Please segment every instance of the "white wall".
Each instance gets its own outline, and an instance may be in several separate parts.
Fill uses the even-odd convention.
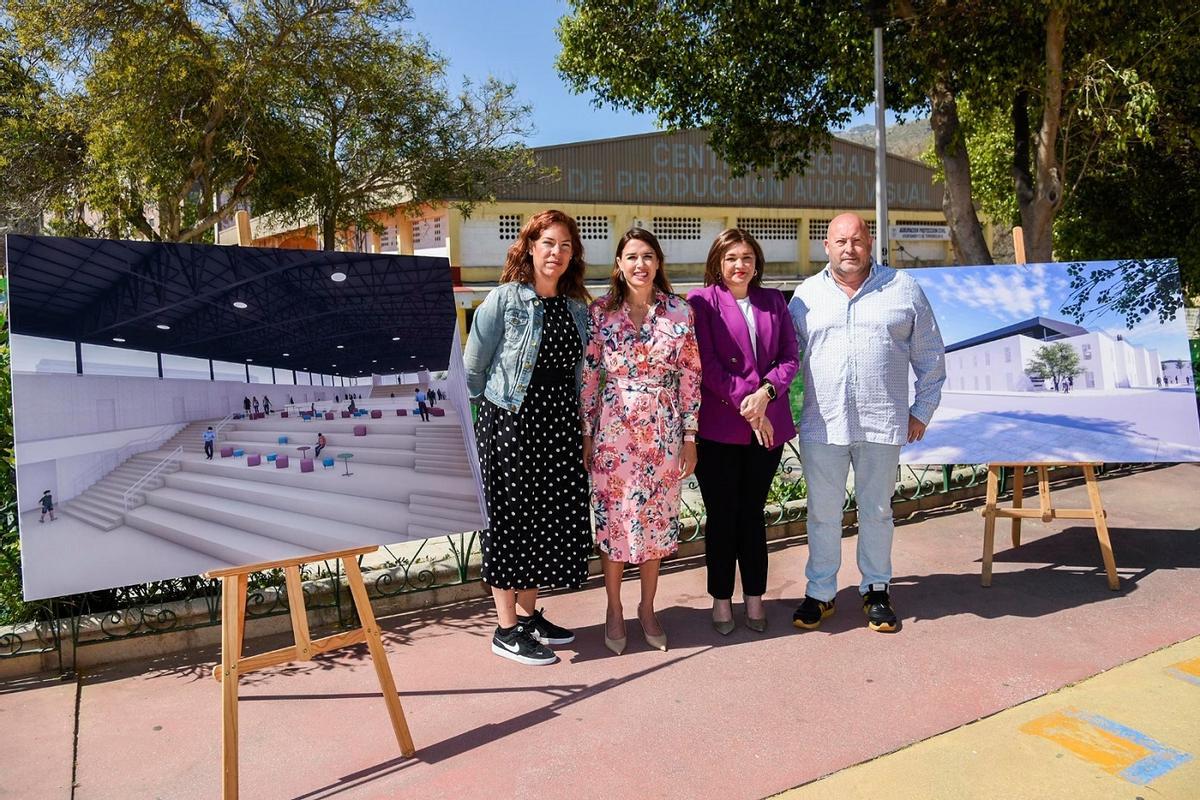
[[[473,217],[462,221],[460,228],[459,256],[462,266],[496,266],[503,265],[507,252],[512,240],[500,238],[498,220],[494,217]]]

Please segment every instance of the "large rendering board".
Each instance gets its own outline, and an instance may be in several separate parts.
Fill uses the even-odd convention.
[[[37,237],[7,237],[17,481],[25,595],[33,600],[373,544],[384,545],[484,527],[480,496],[463,433],[470,420],[458,349],[450,271],[444,258]],[[445,392],[425,421],[417,411],[417,390]],[[204,437],[212,428],[213,457],[205,453]]]
[[[916,269],[911,272],[930,299],[946,345],[946,377],[940,405],[922,441],[904,447],[901,458],[905,463],[1064,462],[1175,462],[1200,460],[1200,424],[1177,266],[1173,259]]]

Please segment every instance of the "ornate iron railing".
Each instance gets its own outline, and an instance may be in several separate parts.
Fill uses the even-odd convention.
[[[39,653],[58,653],[60,666],[67,669],[77,647],[220,625],[220,581],[189,577],[66,597],[32,605],[36,618],[0,632],[0,659]],[[462,584],[479,579],[472,560],[479,552],[478,532],[468,532],[425,540],[410,552],[399,553],[386,546],[363,571],[372,594],[384,598]],[[904,502],[972,487],[982,487],[986,478],[985,465],[931,466],[900,465],[893,502]],[[357,622],[343,582],[339,561],[308,564],[303,571],[307,609],[317,612],[324,611],[344,627]],[[806,489],[798,451],[789,443],[771,486],[766,512],[768,525],[783,525],[804,519]],[[246,614],[252,619],[289,613],[282,571],[252,575]],[[694,478],[686,484],[681,514],[685,522],[684,542],[703,538],[704,510]],[[1106,465],[1109,473],[1147,465]],[[1012,471],[1003,471],[1001,491],[1007,491]],[[848,488],[844,507],[854,508],[855,498]]]

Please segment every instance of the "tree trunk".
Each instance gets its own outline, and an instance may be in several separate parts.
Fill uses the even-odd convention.
[[[945,178],[943,208],[949,226],[952,244],[959,264],[989,264],[993,262],[984,234],[973,204],[969,158],[962,135],[954,92],[943,77],[938,77],[930,91],[931,113],[930,125],[933,132],[935,152],[942,164]]]
[[[321,214],[321,223],[322,249],[325,251],[336,251],[337,237],[336,214],[329,212]]]
[[[1050,262],[1053,258],[1053,221],[1062,204],[1065,178],[1058,156],[1058,137],[1061,120],[1063,89],[1063,53],[1067,23],[1066,10],[1061,2],[1054,2],[1045,22],[1045,82],[1042,101],[1042,119],[1035,143],[1035,180],[1031,186],[1027,159],[1023,170],[1014,168],[1016,190],[1025,237],[1027,259],[1032,262]],[[1026,119],[1024,131],[1013,130],[1018,142],[1028,141],[1028,123]],[[1014,107],[1014,123],[1018,123],[1018,110]]]

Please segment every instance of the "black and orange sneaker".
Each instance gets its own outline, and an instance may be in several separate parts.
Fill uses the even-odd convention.
[[[835,601],[831,600],[827,602],[817,600],[810,596],[806,595],[803,601],[793,614],[793,625],[798,628],[807,629],[815,629],[819,627],[823,619],[832,615],[835,610]]]
[[[867,617],[869,628],[874,631],[885,632],[893,632],[897,630],[898,624],[898,619],[891,606],[888,590],[870,590],[863,595],[863,610]]]

